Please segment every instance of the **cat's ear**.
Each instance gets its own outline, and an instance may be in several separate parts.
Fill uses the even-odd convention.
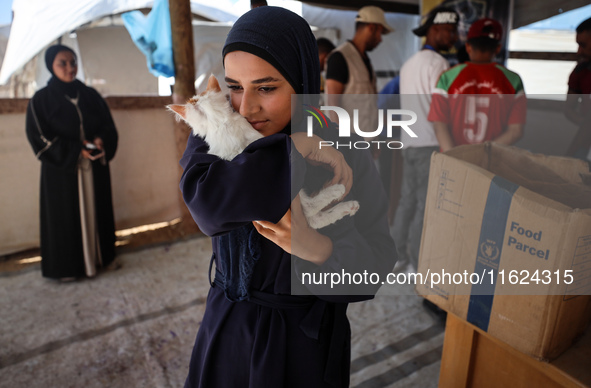
[[[186,109],[185,105],[173,104],[171,105],[167,105],[167,109],[177,114],[179,116],[176,118],[182,118],[184,121],[186,118]]]
[[[216,77],[212,74],[213,75],[210,75],[207,86],[207,90],[213,90],[218,92],[222,90],[221,89],[218,81]]]

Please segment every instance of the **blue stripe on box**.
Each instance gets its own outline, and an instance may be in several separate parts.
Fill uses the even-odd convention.
[[[487,272],[481,284],[472,285],[467,316],[467,321],[485,331],[488,329],[494,297],[496,281],[510,206],[514,194],[519,186],[500,177],[496,176],[492,179],[483,215],[481,230],[475,264],[474,272],[482,276],[483,272]],[[491,284],[491,277],[494,281]]]

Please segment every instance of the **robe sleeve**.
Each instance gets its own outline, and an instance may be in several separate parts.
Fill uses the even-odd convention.
[[[374,166],[369,152],[354,150],[347,160],[353,168],[353,190],[344,200],[356,199],[360,205],[358,212],[352,217],[346,217],[318,231],[330,237],[333,243],[333,252],[326,262],[318,266],[294,256],[294,268],[301,287],[303,273],[316,273],[318,278],[331,279],[332,274],[338,274],[342,278],[344,274],[351,274],[351,281],[345,280],[345,284],[311,284],[303,284],[310,292],[325,300],[332,302],[353,302],[371,299],[386,279],[387,274],[392,270],[397,259],[397,253],[394,241],[390,235],[387,214],[388,202],[377,171]],[[354,275],[363,280],[360,284],[355,284]],[[372,283],[379,277],[377,284]]]
[[[209,236],[217,236],[256,220],[262,220],[276,223],[283,217],[289,208],[293,197],[291,193],[291,167],[296,165],[299,170],[305,169],[305,164],[301,155],[293,148],[289,136],[279,133],[258,140],[252,143],[240,154],[231,161],[227,161],[207,153],[208,147],[204,140],[197,136],[190,135],[185,152],[180,162],[183,172],[180,183],[180,187],[184,200],[194,219],[202,232]],[[302,184],[304,172],[300,171],[294,174],[294,190],[296,194]]]
[[[27,137],[36,156],[41,162],[50,164],[56,167],[63,168],[75,168],[79,159],[82,145],[80,140],[77,140],[56,136],[52,131],[46,120],[45,111],[42,105],[42,99],[36,96],[31,99],[27,108],[26,119],[26,131]]]
[[[95,96],[97,103],[97,108],[99,111],[99,116],[102,122],[99,128],[99,132],[94,136],[99,137],[103,140],[103,144],[107,161],[110,161],[114,157],[118,144],[118,134],[109,108],[106,102],[95,89],[89,88]],[[89,139],[87,140],[91,141],[94,139]]]

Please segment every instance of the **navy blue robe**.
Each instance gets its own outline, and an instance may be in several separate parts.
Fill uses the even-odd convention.
[[[206,311],[197,336],[185,387],[247,388],[278,387],[349,387],[350,330],[346,312],[348,303],[372,298],[377,288],[362,289],[360,294],[311,296],[311,302],[306,308],[289,308],[271,307],[249,301],[233,302],[227,299],[219,284],[215,284],[208,294]],[[181,164],[184,170],[180,186],[186,203],[200,229],[212,239],[216,267],[220,269],[217,237],[258,219],[277,223],[289,209],[292,198],[304,184],[311,168],[292,146],[287,130],[255,141],[231,162],[206,153],[209,147],[201,138],[190,136]],[[290,295],[292,275],[311,270],[319,272],[367,270],[384,276],[392,269],[396,259],[396,249],[390,236],[387,221],[387,200],[369,152],[355,150],[343,153],[354,172],[354,187],[346,199],[357,199],[361,207],[356,215],[340,221],[326,233],[333,240],[333,254],[321,267],[288,254],[269,240],[261,238],[261,254],[252,274],[251,289],[274,295]],[[318,134],[325,139],[338,132],[333,126],[330,132]],[[310,287],[311,294],[320,291]]]

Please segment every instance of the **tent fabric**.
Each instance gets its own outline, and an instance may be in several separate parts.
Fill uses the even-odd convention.
[[[155,4],[154,0],[53,0],[50,5],[44,0],[14,0],[13,5],[14,17],[9,40],[0,74],[0,84],[6,84],[12,74],[20,70],[24,65],[58,38],[87,23],[109,15],[122,13],[144,8],[150,8]],[[375,52],[370,53],[375,69],[390,71],[399,69],[401,65],[419,46],[419,40],[405,33],[418,24],[418,16],[395,14],[387,14],[388,22],[399,27],[396,32],[387,36]],[[336,29],[341,31],[339,44],[353,36],[355,11],[344,11],[312,6],[297,1],[283,0],[267,0],[268,4],[286,8],[302,16],[312,25],[327,29]],[[191,12],[217,22],[232,23],[241,15],[250,9],[250,0],[216,0],[215,4],[209,0],[191,0]]]
[[[6,84],[11,75],[19,70],[36,55],[60,37],[84,24],[105,16],[145,8],[151,8],[154,0],[13,0],[14,16],[9,40],[0,75],[0,84]],[[515,0],[513,16],[513,27],[519,27],[555,15],[557,9],[568,10],[588,5],[588,0]],[[249,9],[250,0],[191,0],[191,11],[213,21],[231,23]],[[301,9],[323,9],[291,0],[268,0],[269,5],[277,5],[287,8],[304,17],[310,24],[325,28],[335,27],[341,18],[330,20],[332,9],[326,9],[327,13],[311,17],[310,13],[306,14]],[[403,53],[396,44],[388,45],[383,44],[377,49],[388,46],[392,56],[400,59],[390,65],[377,63],[380,69],[400,69],[399,62],[408,59],[408,53],[416,51],[415,40],[405,44]],[[347,40],[353,33],[343,31],[341,38]],[[406,26],[403,22],[397,32],[406,31]],[[410,19],[415,28],[418,19]],[[416,18],[419,16],[407,15],[411,18]]]
[[[58,0],[50,2],[43,0],[14,0],[12,8],[14,13],[14,17],[5,56],[0,74],[0,84],[5,84],[13,73],[18,70],[39,52],[65,33],[75,29],[81,25],[97,18],[115,13],[119,13],[151,5],[152,1],[140,0],[121,0],[117,1],[111,0],[107,1],[95,0]]]
[[[591,5],[588,5],[575,10],[565,12],[556,16],[521,27],[518,29],[525,30],[558,30],[575,31],[577,26],[583,21],[590,17],[591,17]]]
[[[49,2],[45,0],[14,0],[12,7],[14,15],[6,52],[0,73],[0,84],[6,84],[12,74],[19,70],[36,55],[63,35],[87,23],[105,16],[111,15],[144,8],[152,8],[154,0],[54,0]],[[191,8],[192,12],[215,21],[233,22],[240,16],[242,7],[235,6],[236,0],[219,0],[215,2],[219,8],[211,7],[211,2],[207,0],[191,0]]]
[[[575,10],[580,11],[582,7],[589,5],[589,0],[514,0],[511,2],[513,5],[513,9],[512,28],[517,28],[550,18],[567,11]]]
[[[147,58],[147,65],[150,72],[156,76],[171,77],[175,76],[172,45],[171,26],[168,0],[155,0],[154,6],[146,17],[142,12],[136,10],[122,14],[122,20],[134,43],[138,48]]]

